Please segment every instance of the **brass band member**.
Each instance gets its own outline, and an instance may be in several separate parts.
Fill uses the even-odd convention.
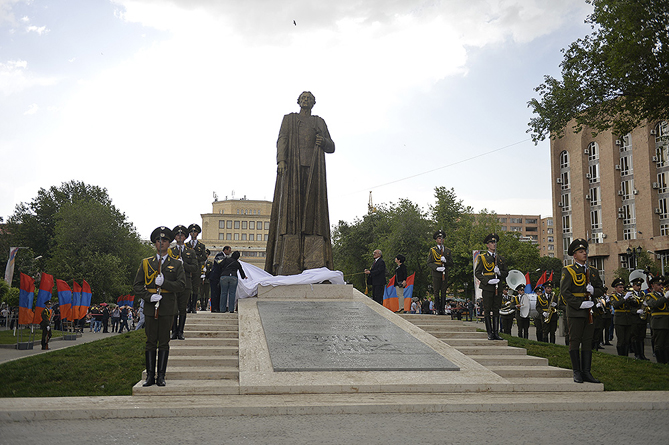
[[[610,298],[612,307],[615,309],[614,318],[614,327],[617,340],[616,346],[618,355],[627,356],[629,352],[629,347],[632,329],[632,318],[631,314],[632,308],[632,303],[630,299],[632,296],[632,292],[625,293],[625,281],[620,278],[616,278],[612,283],[613,292]]]
[[[172,231],[166,227],[162,226],[155,229],[151,235],[151,241],[155,244],[157,255],[143,260],[138,270],[134,281],[133,288],[136,296],[144,300],[145,330],[147,339],[145,349],[146,370],[147,376],[144,386],[150,386],[156,383],[160,386],[165,386],[165,376],[169,351],[170,331],[177,308],[176,293],[183,292],[185,285],[185,277],[182,263],[168,255],[169,244],[173,239]],[[156,380],[156,350],[158,350],[158,375]]]
[[[543,336],[544,324],[544,313],[547,313],[550,306],[548,298],[544,294],[544,290],[543,286],[539,285],[535,287],[534,291],[537,296],[536,303],[536,315],[534,321],[535,328],[537,341],[545,341]]]
[[[487,252],[480,252],[475,269],[475,276],[480,282],[479,286],[482,291],[483,313],[489,340],[503,340],[498,334],[500,319],[499,311],[501,307],[502,295],[500,281],[504,282],[508,274],[508,270],[503,258],[496,253],[496,249],[499,238],[498,234],[491,233],[483,240],[487,247]]]
[[[543,336],[544,341],[549,342],[554,344],[556,341],[556,333],[558,321],[557,306],[558,306],[557,297],[553,291],[551,282],[544,283],[545,292],[545,296],[549,303],[548,309],[544,315]]]
[[[602,383],[590,374],[592,357],[592,342],[594,327],[591,317],[591,310],[595,304],[591,299],[601,297],[604,293],[603,284],[596,269],[591,267],[587,267],[588,245],[587,241],[583,239],[576,239],[569,246],[568,253],[574,260],[573,264],[562,269],[560,289],[566,303],[566,308],[569,327],[569,351],[572,364],[574,382],[580,383],[585,382]]]
[[[647,317],[649,311],[647,306],[642,306],[646,298],[645,292],[641,291],[641,286],[644,280],[643,278],[639,277],[631,281],[632,287],[632,298],[639,302],[638,309],[632,313],[633,324],[632,331],[631,340],[634,344],[634,348],[635,358],[641,360],[650,360],[645,357],[645,340],[648,320]]]
[[[513,296],[508,294],[509,289],[507,285],[504,285],[502,291],[502,307],[500,310],[502,328],[502,332],[510,336],[516,311]]]
[[[525,285],[521,284],[516,287],[517,294],[513,297],[514,304],[516,308],[516,318],[518,330],[518,337],[527,339],[529,335],[529,330],[530,322],[529,311],[527,317],[523,317],[520,310],[521,306],[521,300],[524,294]]]
[[[444,230],[439,230],[432,235],[438,244],[431,248],[428,254],[427,262],[431,272],[434,295],[435,312],[439,315],[445,315],[446,294],[448,286],[449,272],[450,268],[453,264],[453,262],[450,250],[444,246],[445,234]]]
[[[177,244],[168,250],[169,256],[181,262],[182,262],[186,281],[184,291],[176,293],[177,301],[178,314],[175,315],[172,330],[172,335],[171,339],[177,339],[184,340],[184,330],[187,310],[192,291],[193,277],[195,275],[199,281],[200,270],[195,251],[189,247],[184,243],[188,233],[187,228],[183,225],[177,225],[173,230],[173,235]]]
[[[650,280],[650,284],[652,291],[649,293],[645,303],[650,309],[650,324],[652,331],[655,355],[658,363],[669,364],[669,301],[666,295],[662,291],[662,276],[655,276]]]
[[[197,306],[198,298],[200,298],[200,307],[203,312],[207,307],[207,298],[204,297],[204,288],[202,285],[203,276],[205,272],[205,266],[208,256],[206,245],[197,239],[202,230],[198,224],[191,224],[188,228],[190,239],[186,245],[195,251],[199,268],[199,273],[194,273],[191,278],[192,282],[191,298],[190,299],[188,308],[188,312],[195,313],[197,312]]]

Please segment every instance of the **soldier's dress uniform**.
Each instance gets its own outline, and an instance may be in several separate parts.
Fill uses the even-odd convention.
[[[651,326],[655,354],[658,363],[669,363],[669,300],[663,292],[654,290],[649,293],[645,302],[650,309],[650,328]],[[655,283],[661,283],[662,277],[656,276],[650,280],[651,287]]]
[[[427,262],[429,269],[430,267],[434,296],[435,311],[439,315],[445,315],[445,306],[447,295],[447,291],[449,283],[449,272],[450,268],[453,264],[452,256],[450,250],[444,246],[442,240],[442,244],[432,247],[428,253]],[[439,230],[432,235],[435,240],[439,237],[445,240],[445,234],[443,230]],[[437,268],[443,267],[444,271],[438,271]],[[441,260],[442,256],[446,261]]]
[[[177,292],[177,304],[178,312],[175,316],[172,328],[172,339],[176,339],[185,340],[184,332],[187,310],[192,291],[193,277],[196,276],[199,282],[200,272],[196,252],[185,244],[180,246],[178,244],[168,249],[169,256],[182,262],[185,275],[185,289],[181,292]],[[188,237],[187,228],[182,225],[177,225],[173,230],[173,235],[175,236],[180,233]]]
[[[569,350],[573,371],[574,381],[578,383],[586,382],[601,383],[591,375],[592,343],[594,328],[591,311],[594,306],[592,299],[604,296],[604,287],[598,272],[595,268],[589,268],[574,261],[573,265],[562,268],[560,289],[566,303],[566,309],[569,326]],[[588,242],[583,239],[575,239],[568,248],[568,254],[572,257],[578,250],[588,250]],[[588,292],[588,285],[592,286],[592,293]]]
[[[557,308],[558,304],[556,296],[554,292],[548,292],[548,287],[545,282],[543,286],[546,286],[546,290],[545,297],[548,302],[548,308],[547,312],[552,315],[550,315],[550,319],[547,324],[544,319],[543,328],[543,338],[545,342],[549,342],[554,344],[556,340],[556,335],[558,320]],[[553,309],[551,312],[551,307]],[[551,287],[552,290],[552,284]]]
[[[646,294],[642,290],[637,291],[633,289],[632,292],[635,302],[639,302],[635,311],[631,313],[633,322],[632,328],[631,341],[634,345],[635,359],[648,360],[645,356],[645,340],[648,320],[644,311],[643,303],[646,298]],[[643,282],[643,278],[638,278],[632,281],[640,287]]]
[[[567,313],[566,309],[567,305],[563,295],[561,293],[558,299],[558,307],[557,305],[558,310],[562,311],[563,327],[564,333],[565,345],[569,346],[569,326]]]
[[[525,285],[520,284],[516,289],[517,293],[513,297],[513,302],[516,309],[516,318],[518,330],[518,337],[527,339],[529,335],[529,331],[530,321],[529,312],[527,317],[522,317],[520,312],[521,300],[521,295],[517,292],[524,291]]]
[[[40,326],[42,330],[42,334],[41,345],[43,350],[49,350],[48,343],[52,335],[51,328],[51,317],[53,313],[50,300],[45,302],[45,307],[42,311],[41,316]]]
[[[503,289],[502,300],[502,307],[500,310],[501,321],[502,327],[502,332],[510,336],[516,311],[513,296],[508,294],[503,291],[509,288],[505,285]]]
[[[633,321],[632,311],[637,309],[633,308],[629,293],[618,293],[614,291],[610,297],[611,305],[615,310],[614,315],[614,327],[617,341],[616,344],[618,355],[625,356],[629,355],[629,348],[633,325]],[[619,285],[625,285],[625,281],[620,278],[616,278],[611,284],[614,289]]]
[[[197,312],[197,306],[198,298],[200,301],[200,308],[204,311],[207,307],[207,300],[204,296],[204,290],[201,277],[205,270],[205,266],[208,255],[205,244],[198,240],[190,238],[192,239],[185,244],[195,251],[199,268],[199,272],[191,276],[191,297],[189,301],[188,312],[195,313]],[[194,230],[197,234],[201,233],[201,227],[197,224],[191,224],[188,228],[188,232],[192,233]]]
[[[479,287],[482,291],[482,299],[484,318],[489,340],[501,340],[498,334],[500,318],[499,313],[501,306],[502,294],[501,290],[508,274],[508,270],[505,261],[499,254],[486,251],[479,254],[477,263],[475,269],[475,276],[480,282]],[[493,241],[497,242],[500,237],[496,234],[489,234],[484,241],[486,245]],[[500,283],[494,284],[488,283],[494,279],[498,279]],[[495,274],[494,270],[496,265],[499,270],[499,274]]]
[[[549,302],[548,298],[544,294],[544,288],[540,285],[535,288],[534,290],[537,296],[536,303],[536,315],[534,321],[535,328],[537,341],[546,341],[543,336],[544,326],[544,317],[543,313],[548,311],[549,307]]]
[[[133,283],[133,289],[136,297],[140,298],[144,301],[145,331],[147,339],[145,347],[145,354],[147,378],[143,386],[150,386],[157,382],[159,386],[165,386],[165,375],[169,353],[170,329],[177,311],[177,293],[183,292],[185,285],[185,276],[182,263],[166,254],[162,257],[156,255],[142,260]],[[155,244],[157,240],[162,238],[171,242],[174,238],[169,228],[162,226],[154,230],[151,235],[151,241]],[[165,280],[160,287],[156,286],[156,278],[160,272]],[[158,293],[161,298],[159,302],[152,302],[151,297]],[[156,351],[158,351],[158,375],[156,380]],[[158,318],[154,315],[158,304]]]

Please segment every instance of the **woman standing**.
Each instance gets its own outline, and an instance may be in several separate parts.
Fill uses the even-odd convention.
[[[397,313],[404,313],[404,307],[405,309],[403,291],[406,286],[407,273],[407,269],[405,263],[404,265],[406,259],[404,255],[398,254],[394,259],[396,264],[395,281],[395,288],[398,299],[399,304],[399,308]]]

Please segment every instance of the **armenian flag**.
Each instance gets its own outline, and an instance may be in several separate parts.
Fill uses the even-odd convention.
[[[384,293],[383,306],[392,311],[395,312],[399,310],[399,300],[396,292],[395,283],[395,275],[390,280],[387,287],[385,288]],[[406,283],[407,283],[403,293],[404,299],[404,306],[403,310],[407,312],[411,311],[411,301],[414,287],[415,273],[407,278]]]
[[[57,279],[56,283],[58,295],[61,319],[63,320],[72,321],[72,291],[69,285],[63,280]]]
[[[30,324],[33,322],[34,314],[32,307],[33,306],[34,290],[34,279],[26,274],[22,273],[20,275],[19,313],[19,324]]]

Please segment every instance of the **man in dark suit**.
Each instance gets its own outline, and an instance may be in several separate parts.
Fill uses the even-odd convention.
[[[385,274],[386,276],[386,268],[384,260],[382,258],[382,252],[378,249],[373,252],[374,262],[370,269],[365,269],[364,273],[368,275],[367,280],[367,284],[372,284],[372,293],[374,301],[382,305],[383,303],[383,296],[386,283]]]

